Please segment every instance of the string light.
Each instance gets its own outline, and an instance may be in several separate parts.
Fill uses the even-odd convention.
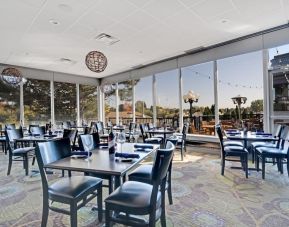
[[[240,84],[234,84],[230,82],[221,80],[218,80],[218,83],[229,86],[234,87],[240,87],[250,89],[260,89],[264,88],[261,86],[257,86],[256,84],[256,86]],[[191,69],[185,68],[185,70],[188,70],[192,72],[197,76],[201,76],[206,78],[210,80],[212,80],[214,77],[210,75],[199,72]],[[288,78],[288,82],[289,84],[289,80]]]

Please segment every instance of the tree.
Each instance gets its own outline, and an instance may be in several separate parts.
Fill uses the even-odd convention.
[[[255,100],[251,102],[251,111],[253,111],[255,113],[259,113],[263,111],[263,100],[261,99],[257,100]]]

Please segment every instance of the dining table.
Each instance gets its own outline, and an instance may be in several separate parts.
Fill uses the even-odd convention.
[[[167,135],[171,135],[175,133],[175,130],[170,128],[153,128],[155,129],[150,129],[146,131],[146,132],[150,134],[150,136],[159,135],[163,135],[163,144],[167,143],[166,142],[166,139]]]
[[[225,130],[225,134],[228,140],[233,140],[242,141],[244,145],[245,148],[248,148],[248,143],[251,142],[273,142],[278,140],[278,138],[275,138],[272,134],[268,133],[258,132],[252,132],[250,131],[246,132],[239,130]]]
[[[127,153],[137,154],[140,156],[138,158],[122,159],[115,157],[115,154],[109,154],[108,148],[100,149],[100,148],[92,150],[92,154],[89,159],[78,158],[72,157],[67,157],[63,159],[45,165],[45,168],[53,169],[66,170],[78,172],[83,172],[102,175],[109,178],[114,176],[114,185],[109,185],[109,187],[115,189],[121,185],[123,179],[127,173],[135,168],[144,160],[153,154],[159,147],[159,145],[153,145],[149,148],[139,149],[141,148],[135,148],[135,143],[124,143],[122,146],[122,153]],[[120,153],[120,143],[116,149],[116,153]],[[111,180],[108,184],[113,184]]]

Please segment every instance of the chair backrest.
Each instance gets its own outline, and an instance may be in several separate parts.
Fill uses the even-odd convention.
[[[95,124],[96,130],[99,134],[104,134],[103,123],[104,122],[99,122],[101,121],[98,122]]]
[[[130,121],[129,128],[129,132],[132,132],[135,128],[135,123],[131,122]]]
[[[16,125],[14,124],[5,124],[5,129],[16,129]]]
[[[92,128],[90,127],[85,127],[84,130],[84,134],[90,134],[92,132]]]
[[[70,129],[71,127],[71,122],[69,121],[64,121],[63,124],[63,129]]]
[[[141,133],[142,135],[143,141],[145,144],[145,140],[147,137],[147,135],[145,131],[144,130],[144,125],[143,124],[139,124]]]
[[[280,136],[280,140],[278,140],[277,145],[277,147],[281,148],[279,149],[284,149],[284,145],[287,140],[288,140],[289,134],[289,126],[284,126],[284,128],[283,128]]]
[[[108,121],[107,123],[107,127],[110,128],[113,126],[111,122],[112,121]]]
[[[14,142],[15,139],[19,139],[23,137],[23,131],[20,129],[11,129],[9,130],[5,130],[5,132],[7,136],[8,142]]]
[[[32,134],[44,135],[45,133],[45,126],[34,126],[36,127],[32,127],[31,126],[30,131]]]
[[[281,132],[283,128],[281,124],[275,124],[274,126],[274,130],[273,135],[275,138],[279,138],[281,134]]]
[[[166,149],[159,149],[157,150],[152,170],[152,178],[153,191],[151,197],[151,204],[155,204],[156,200],[156,197],[159,189],[159,185],[164,190],[165,187],[167,174],[172,160],[175,147],[169,140],[166,146]]]
[[[35,152],[40,172],[41,176],[43,189],[43,193],[47,194],[48,192],[48,185],[46,173],[44,167],[48,164],[56,161],[62,159],[71,155],[71,151],[70,142],[69,138],[64,138],[60,140],[59,140],[44,142],[37,143],[36,149]]]
[[[74,129],[64,129],[63,132],[63,138],[69,138],[70,140],[70,142],[73,150],[75,147],[76,140],[77,138],[78,130]]]
[[[34,127],[39,127],[39,125],[37,124],[30,124],[28,128],[28,132],[31,133],[31,128]]]

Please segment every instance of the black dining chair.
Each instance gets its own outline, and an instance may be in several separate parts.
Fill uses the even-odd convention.
[[[29,173],[29,158],[34,156],[35,155],[31,153],[34,151],[34,147],[22,147],[18,148],[16,143],[15,140],[23,137],[23,134],[21,129],[8,129],[10,130],[5,130],[6,140],[8,150],[9,154],[8,168],[7,175],[10,175],[12,164],[15,161],[21,161],[23,162],[23,166],[25,170],[25,174],[28,175]]]
[[[162,138],[156,137],[149,137],[147,133],[146,133],[144,129],[144,125],[142,124],[138,125],[140,126],[140,129],[142,137],[144,143],[159,144],[163,143],[162,142]]]
[[[265,169],[266,163],[275,163],[275,160],[277,160],[277,165],[278,169],[282,174],[283,172],[283,159],[286,159],[287,163],[287,171],[289,171],[288,156],[289,155],[288,151],[289,143],[288,145],[289,133],[289,127],[285,126],[281,132],[279,146],[277,147],[257,147],[255,150],[255,165],[258,172],[259,170],[259,162],[261,159],[262,163],[262,179],[265,179]]]
[[[16,129],[16,125],[14,123],[12,124],[5,124],[5,129]]]
[[[225,162],[227,161],[236,162],[240,162],[244,171],[245,171],[246,178],[248,178],[248,153],[247,149],[241,146],[233,146],[235,145],[229,146],[230,145],[224,146],[223,140],[223,136],[222,131],[220,125],[216,125],[216,131],[219,138],[221,150],[221,175],[224,175],[225,166]],[[237,157],[240,159],[235,159],[235,157]]]
[[[0,138],[0,142],[2,146],[2,150],[5,154],[6,156],[7,152],[7,148],[6,141],[5,133],[2,133],[3,127],[2,129],[2,124],[0,124],[0,132],[1,130]]]
[[[223,143],[224,147],[229,146],[237,146],[244,147],[244,144],[243,143],[239,141],[226,140],[225,141],[223,137]],[[221,130],[221,131],[223,135],[223,130],[221,124],[217,124],[215,127],[216,129],[218,126]]]
[[[28,133],[32,133],[31,130],[31,128],[35,127],[39,127],[39,125],[37,124],[30,124],[28,128]]]
[[[163,196],[165,192],[167,174],[172,160],[174,150],[174,146],[170,149],[161,149],[157,150],[155,160],[152,168],[151,179],[151,184],[134,181],[126,181],[104,200],[106,209],[105,215],[106,227],[110,227],[112,222],[130,226],[145,226],[154,227],[156,223],[160,218],[162,227],[166,226],[165,203],[165,196]],[[131,215],[149,215],[149,220],[147,221],[141,218],[136,217]]]
[[[145,164],[141,165],[136,169],[129,175],[129,180],[132,181],[136,181],[145,183],[152,184],[152,173],[153,165],[148,164]],[[171,181],[172,167],[172,160],[171,162],[168,171],[167,177],[166,188],[168,196],[169,202],[169,204],[173,204],[172,193],[172,185]],[[171,149],[175,149],[175,145],[170,141],[168,141],[165,149],[169,150]]]
[[[71,147],[72,150],[76,150],[77,148],[76,143],[78,132],[78,130],[76,129],[64,129],[63,132],[63,138],[68,138],[70,139]]]
[[[277,142],[276,140],[263,142],[261,141],[251,143],[250,148],[250,149],[252,153],[252,161],[254,164],[255,158],[256,148],[261,147],[274,148],[278,148],[280,145],[281,139],[281,135],[282,131],[284,128],[285,127],[279,124],[276,124],[274,128],[274,134],[273,132],[274,139],[277,139]]]
[[[132,140],[134,131],[136,124],[132,122],[130,122],[128,131],[126,132],[125,133],[126,138],[127,142],[130,142]]]
[[[101,223],[102,219],[102,180],[96,177],[84,176],[75,176],[63,178],[49,185],[45,169],[45,165],[67,157],[71,155],[70,141],[67,137],[63,139],[39,143],[37,144],[36,155],[41,176],[43,193],[43,206],[41,227],[46,227],[47,225],[49,210],[55,211],[63,214],[70,215],[71,227],[77,227],[77,210],[85,205],[97,196],[97,204],[99,209],[98,214],[98,218]],[[57,202],[67,204],[71,207],[69,210],[60,208],[52,205],[54,201]],[[52,204],[49,204],[51,200]]]
[[[100,139],[102,142],[108,142],[108,140],[109,134],[105,133],[103,125],[103,122],[99,121],[95,124],[96,132],[98,132]]]
[[[187,129],[188,125],[186,124],[184,124],[182,129],[182,133],[181,134],[177,134],[172,136],[167,139],[167,141],[169,141],[173,143],[174,144],[175,144],[177,150],[178,148],[181,152],[181,160],[183,161],[184,152],[183,151],[187,152],[186,151],[186,141]]]
[[[72,126],[70,121],[64,121],[63,124],[63,129],[70,129]]]
[[[41,136],[45,135],[46,130],[45,126],[33,126],[31,127],[30,128],[30,133],[33,135],[37,135]]]

